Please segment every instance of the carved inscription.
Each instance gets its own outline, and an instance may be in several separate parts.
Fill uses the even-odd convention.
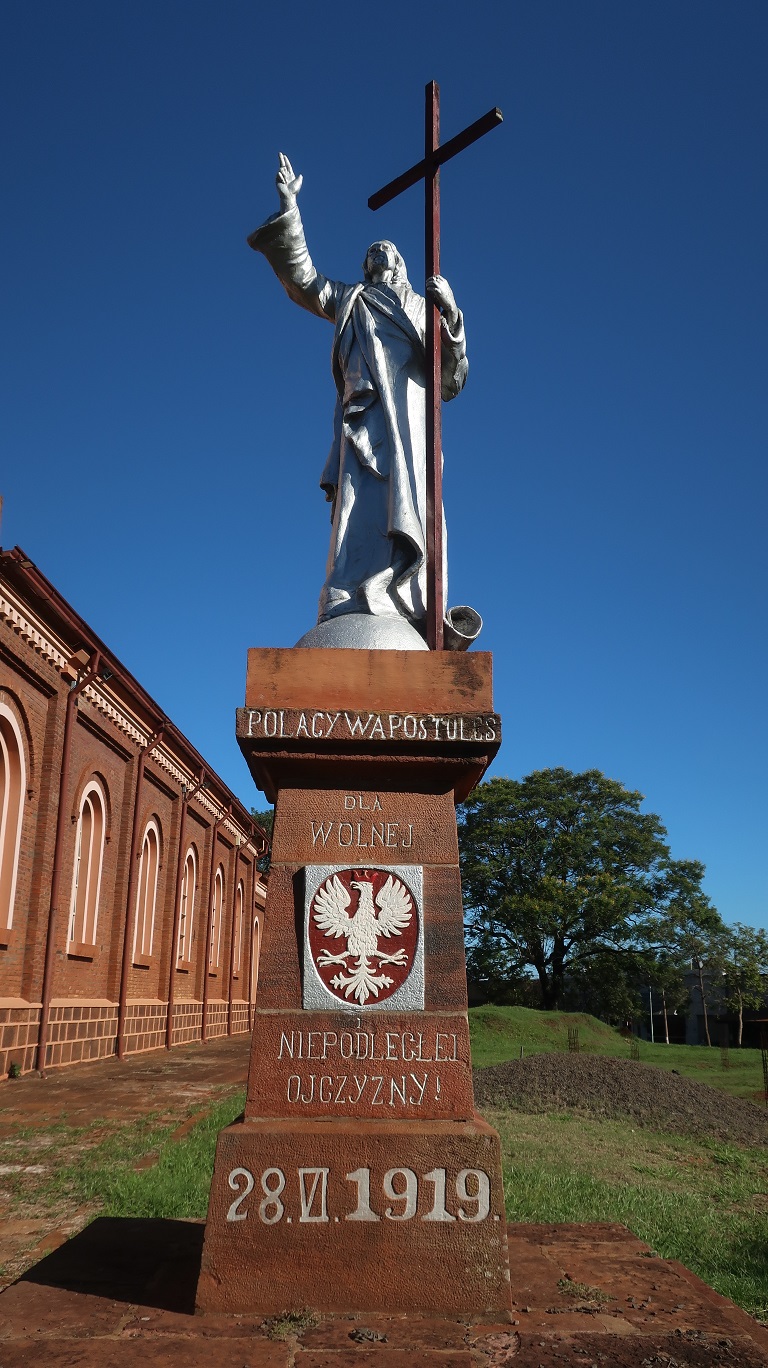
[[[310,819],[310,833],[313,850],[322,851],[330,841],[331,849],[337,844],[341,849],[376,850],[412,850],[414,843],[414,822],[391,819],[391,810],[386,810],[392,799],[385,794],[358,791],[344,794],[338,815],[327,819]]]
[[[250,738],[323,740],[401,742],[459,742],[488,743],[497,741],[500,733],[499,717],[492,713],[466,714],[437,714],[329,711],[301,711],[293,709],[240,709],[238,713],[238,734]]]
[[[327,1067],[305,1069],[287,1076],[286,1100],[293,1107],[339,1107],[371,1113],[373,1108],[416,1109],[427,1103],[440,1103],[445,1068],[459,1064],[458,1036],[455,1032],[384,1031],[281,1031],[277,1061],[302,1061],[314,1061]],[[377,1069],[377,1065],[401,1064],[401,1068]]]
[[[491,1203],[490,1175],[479,1169],[462,1169],[449,1179],[446,1168],[436,1168],[420,1177],[410,1167],[393,1167],[382,1174],[380,1194],[372,1195],[371,1170],[363,1166],[343,1175],[349,1189],[337,1192],[337,1203],[329,1202],[329,1167],[298,1167],[290,1185],[287,1173],[277,1167],[266,1168],[260,1176],[255,1205],[248,1200],[256,1187],[256,1177],[245,1168],[232,1169],[228,1177],[228,1185],[237,1195],[226,1213],[226,1222],[244,1221],[252,1215],[267,1227],[281,1222],[302,1224],[346,1221],[365,1222],[405,1222],[417,1218],[425,1222],[450,1223],[479,1223],[489,1218]]]

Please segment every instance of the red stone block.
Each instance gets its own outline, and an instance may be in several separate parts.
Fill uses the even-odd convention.
[[[402,713],[423,712],[466,712],[492,709],[492,654],[478,651],[468,655],[447,652],[435,653],[365,650],[252,648],[247,655],[246,706],[250,708],[353,709],[391,710]]]
[[[385,1311],[445,1313],[506,1312],[510,1294],[498,1134],[479,1118],[470,1123],[243,1121],[225,1129],[219,1136],[197,1301],[200,1310],[237,1312],[311,1309],[322,1312]]]
[[[296,1116],[305,1118],[343,1116],[353,1119],[393,1118],[470,1119],[474,1112],[469,1034],[466,1014],[377,1013],[363,1016],[342,1012],[299,1012],[257,1012],[245,1114],[247,1118]]]

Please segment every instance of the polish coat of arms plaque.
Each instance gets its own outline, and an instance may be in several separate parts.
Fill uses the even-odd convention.
[[[304,1009],[368,1011],[373,1010],[424,1010],[424,961],[421,916],[423,877],[422,866],[322,866],[306,866],[303,1003]]]

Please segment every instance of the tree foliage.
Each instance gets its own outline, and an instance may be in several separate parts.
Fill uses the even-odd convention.
[[[267,836],[270,842],[270,847],[265,854],[258,860],[257,865],[258,871],[268,874],[271,862],[271,841],[274,823],[274,808],[263,810],[251,809],[251,815]]]
[[[768,990],[768,935],[764,932],[740,923],[728,928],[724,940],[723,967],[725,1004],[738,1015],[738,1046],[742,1045],[744,1009],[759,1008]]]
[[[683,924],[711,930],[721,926],[720,919],[700,887],[705,868],[697,861],[673,861],[659,817],[639,811],[643,797],[593,769],[579,775],[558,767],[533,773],[519,781],[497,777],[479,786],[459,809],[460,856],[466,914],[470,973],[502,980],[536,974],[542,1007],[552,1010],[564,1003],[569,982],[610,980],[612,969],[618,996],[625,1001],[631,978],[647,974],[653,950],[669,944],[672,928]]]

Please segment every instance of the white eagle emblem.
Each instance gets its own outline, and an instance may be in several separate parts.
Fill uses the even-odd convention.
[[[372,881],[363,879],[350,881],[350,887],[358,890],[358,906],[352,915],[348,912],[352,899],[337,874],[332,874],[320,887],[314,900],[314,921],[327,937],[346,939],[347,949],[335,955],[324,949],[316,958],[319,967],[335,964],[342,965],[347,972],[336,974],[330,981],[333,988],[364,1005],[370,996],[378,997],[380,989],[389,989],[395,980],[380,972],[383,964],[408,965],[408,955],[403,947],[391,955],[378,948],[379,937],[399,936],[410,923],[413,915],[413,903],[410,893],[399,879],[390,874],[375,899],[378,915],[374,906]],[[351,959],[357,961],[352,966],[347,962]]]

